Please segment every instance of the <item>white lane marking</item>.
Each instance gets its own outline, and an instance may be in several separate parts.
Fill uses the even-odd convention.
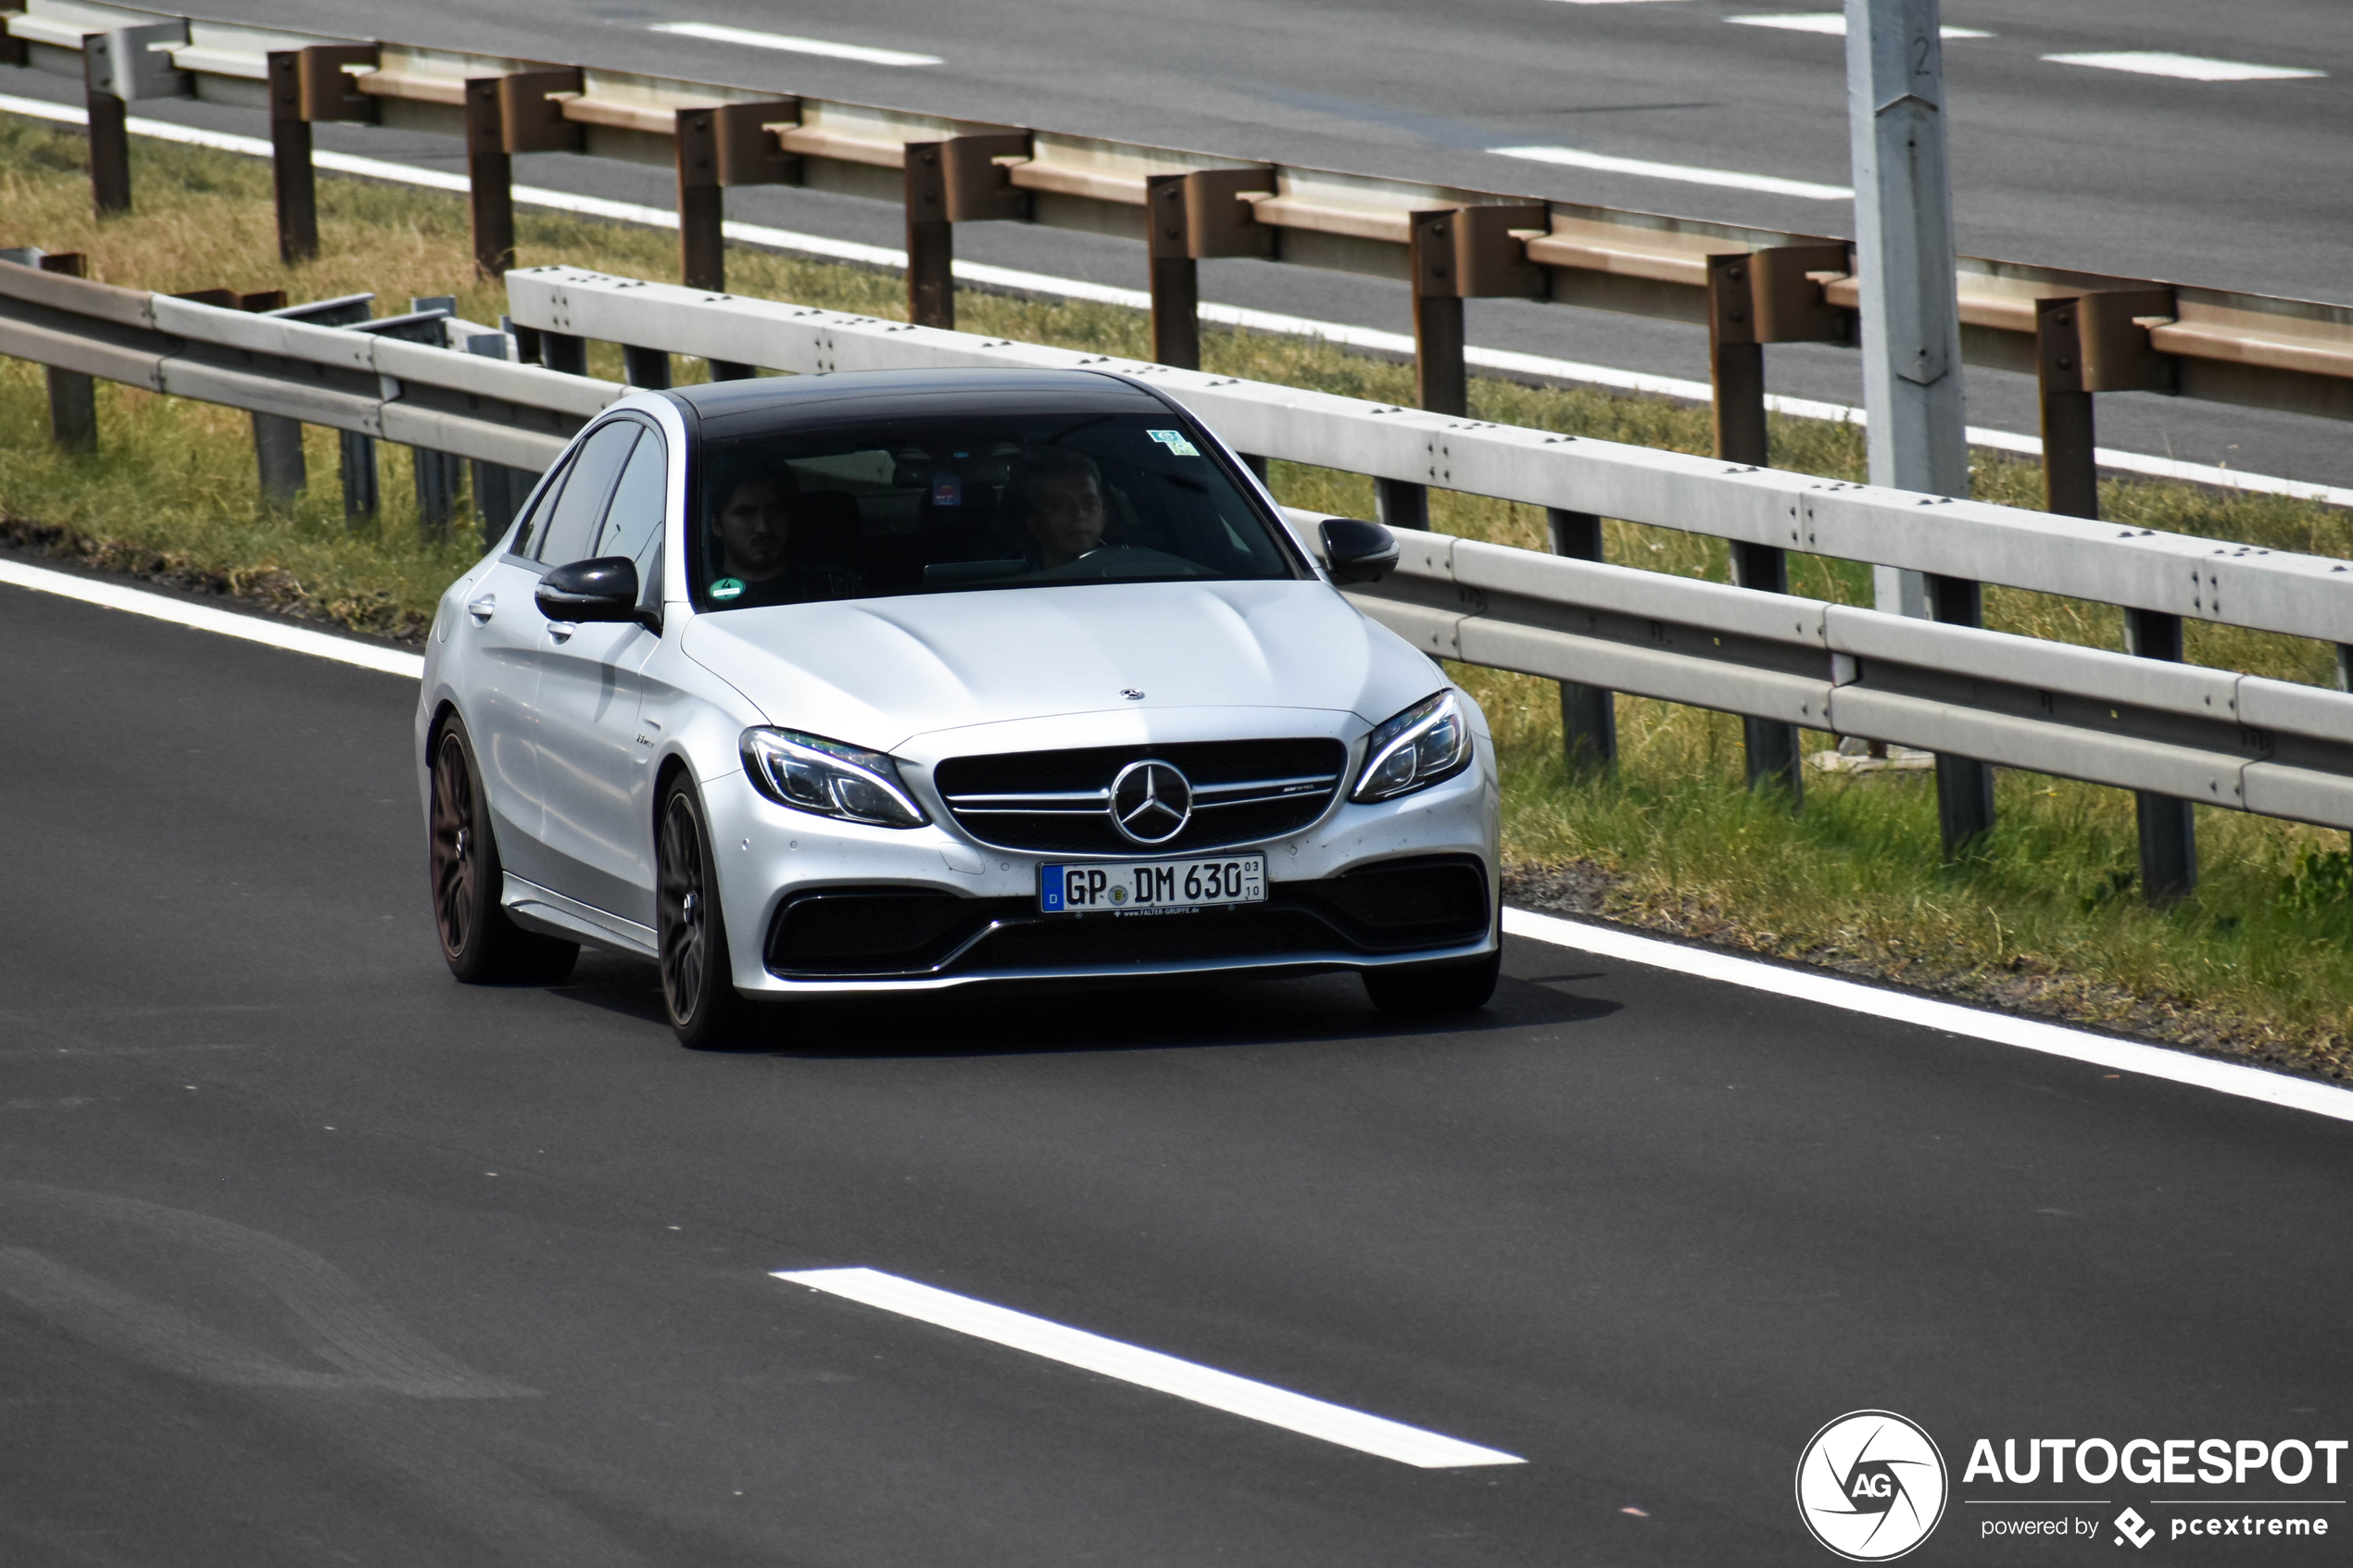
[[[159,595],[0,558],[0,583],[39,591],[201,630],[416,680],[422,678],[422,656],[381,648],[323,633],[186,602]]]
[[[1729,23],[1786,30],[1844,37],[1847,30],[1845,15],[1838,12],[1739,16],[1725,18]],[[1991,38],[1995,35],[1986,31],[1963,27],[1940,26],[1940,37],[1945,40]]]
[[[2265,66],[2160,52],[2135,51],[2045,55],[2044,61],[2177,79],[2211,82],[2323,78],[2327,73],[2318,69]]]
[[[1849,200],[1854,195],[1851,188],[1740,172],[1623,157],[1565,147],[1530,145],[1487,148],[1491,154],[1524,160],[1622,174],[1818,200]]]
[[[774,1271],[774,1277],[1338,1445],[1421,1468],[1444,1468],[1525,1463],[1519,1458],[1295,1393],[872,1269],[846,1268],[808,1271]]]
[[[685,22],[652,24],[650,31],[719,43],[895,67],[920,67],[944,64],[941,56],[844,44],[789,35],[781,35],[715,24]]]
[[[1474,345],[1465,350],[1467,363],[1491,370],[1702,402],[1713,400],[1708,383]],[[2353,490],[2110,448],[2095,448],[2095,462],[2104,469],[2353,508]],[[1206,302],[1199,307],[1202,320],[1248,331],[1320,338],[1341,345],[1410,357],[1416,347],[1412,336],[1368,328]],[[1149,293],[958,259],[953,275],[963,282],[1148,310]],[[766,248],[902,270],[907,257],[900,250],[731,220],[724,224],[725,238]],[[518,184],[512,196],[527,206],[651,227],[676,228],[675,211]],[[313,156],[316,165],[333,171],[463,194],[471,188],[465,176],[322,150]],[[271,143],[132,117],[126,124],[134,134],[256,157],[272,157]],[[1793,417],[1864,423],[1863,408],[1768,393],[1767,408]],[[1965,432],[1970,444],[2039,458],[2043,445],[2036,436],[1973,425]],[[82,108],[0,94],[0,110],[80,126],[87,119]]]
[[[2127,1072],[2353,1123],[2353,1090],[2158,1047],[2120,1040],[2064,1026],[1908,995],[1819,972],[1783,967],[1710,949],[1689,947],[1610,927],[1505,907],[1501,922],[1508,935],[1883,1019],[2060,1057],[2119,1072]]]

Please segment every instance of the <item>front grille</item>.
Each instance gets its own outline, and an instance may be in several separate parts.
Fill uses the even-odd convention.
[[[1130,966],[1358,953],[1370,956],[1459,946],[1482,938],[1491,918],[1483,870],[1473,859],[1444,857],[1383,863],[1333,879],[1271,884],[1265,904],[1155,915],[1040,915],[1032,897],[971,898],[931,889],[838,887],[799,895],[780,909],[769,932],[765,959],[771,972],[788,979],[912,977],[1039,969],[1116,971]]]
[[[959,826],[982,842],[1007,848],[1088,855],[1166,855],[1259,842],[1297,831],[1319,819],[1340,785],[1347,755],[1343,744],[1328,737],[1103,747],[953,758],[940,762],[933,779]],[[1193,789],[1193,815],[1181,832],[1165,842],[1140,847],[1117,831],[1108,811],[1111,786],[1123,767],[1147,759],[1167,762],[1184,773]]]

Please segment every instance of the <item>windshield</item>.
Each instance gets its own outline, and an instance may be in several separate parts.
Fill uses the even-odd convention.
[[[708,610],[858,597],[1108,582],[1281,579],[1302,575],[1266,519],[1177,415],[1076,413],[882,420],[874,424],[705,441],[698,468],[689,567],[696,604]]]

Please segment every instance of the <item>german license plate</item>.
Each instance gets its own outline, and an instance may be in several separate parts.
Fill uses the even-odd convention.
[[[1253,855],[1183,860],[1102,864],[1044,865],[1040,868],[1039,895],[1041,912],[1160,912],[1265,901],[1264,856]]]

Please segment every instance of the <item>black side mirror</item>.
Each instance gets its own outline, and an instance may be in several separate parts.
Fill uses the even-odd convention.
[[[659,631],[659,613],[640,608],[638,577],[633,559],[616,556],[576,561],[555,569],[543,575],[534,594],[540,611],[550,621],[576,622],[636,622]]]
[[[1327,564],[1336,584],[1376,583],[1387,576],[1399,561],[1399,546],[1388,528],[1369,521],[1344,518],[1329,518],[1320,527]]]

